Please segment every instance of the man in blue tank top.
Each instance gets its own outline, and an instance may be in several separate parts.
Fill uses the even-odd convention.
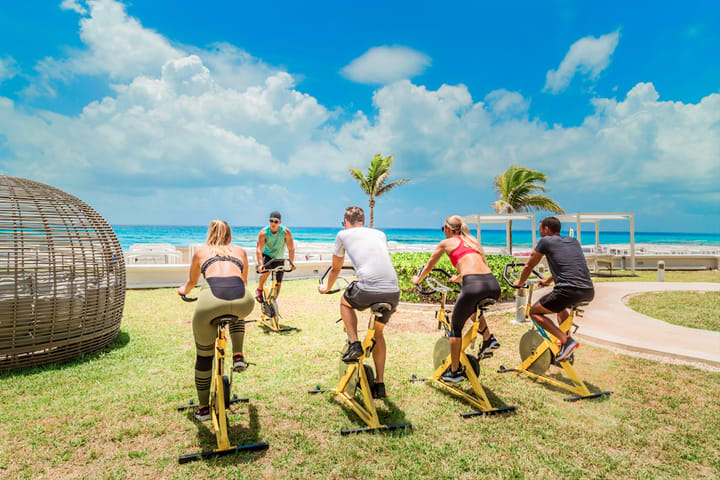
[[[276,259],[283,260],[286,246],[287,246],[290,261],[294,263],[295,257],[295,251],[294,244],[290,230],[281,224],[281,214],[276,211],[272,211],[269,217],[269,225],[263,228],[258,235],[256,251],[256,260],[259,268],[271,261]],[[263,299],[263,290],[265,282],[270,273],[261,273],[258,279],[258,287],[256,291],[256,300],[262,304]],[[279,294],[284,272],[280,271],[275,273],[275,277],[277,282],[277,296]]]
[[[594,287],[580,243],[575,238],[560,236],[561,222],[553,216],[541,220],[539,231],[542,238],[538,241],[515,286],[519,287],[523,285],[543,256],[547,257],[551,275],[539,283],[545,286],[555,282],[554,290],[543,297],[531,307],[530,314],[539,325],[557,338],[562,344],[557,356],[558,361],[566,360],[579,345],[573,338],[564,334],[546,315],[556,312],[559,326],[569,315],[567,308],[578,303],[591,301],[594,297]]]

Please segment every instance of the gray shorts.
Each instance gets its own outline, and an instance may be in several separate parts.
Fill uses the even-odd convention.
[[[349,287],[345,290],[343,297],[352,308],[362,311],[368,308],[375,303],[389,303],[392,307],[391,311],[385,312],[383,316],[375,320],[385,325],[388,322],[391,316],[396,310],[399,301],[400,291],[390,292],[374,292],[363,290],[356,281],[351,283]]]

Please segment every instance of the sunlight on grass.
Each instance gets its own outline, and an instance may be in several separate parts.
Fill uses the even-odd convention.
[[[0,374],[0,401],[3,407],[3,427],[0,432],[0,478],[20,478],[391,478],[475,479],[480,478],[702,478],[720,474],[720,374],[621,355],[587,345],[580,346],[575,366],[592,390],[613,390],[616,394],[605,400],[567,403],[562,392],[514,374],[495,374],[497,366],[518,364],[517,343],[527,327],[510,324],[510,315],[492,315],[489,324],[503,345],[494,358],[481,362],[481,380],[495,403],[518,404],[517,414],[463,419],[458,415],[471,407],[426,384],[407,382],[411,375],[425,376],[432,372],[432,348],[439,335],[432,312],[398,312],[388,325],[387,401],[378,404],[382,422],[411,422],[415,430],[406,434],[339,436],[340,429],[362,425],[352,412],[342,408],[329,394],[310,396],[305,392],[316,385],[331,386],[337,381],[339,354],[345,340],[337,309],[338,296],[318,296],[314,280],[286,282],[279,302],[285,323],[302,329],[286,335],[265,334],[254,324],[249,325],[245,349],[248,360],[258,364],[234,378],[233,391],[250,398],[250,403],[237,405],[230,416],[232,441],[243,443],[264,440],[271,445],[266,452],[233,456],[178,466],[177,455],[213,448],[214,437],[209,424],[199,425],[175,408],[195,395],[193,380],[194,349],[190,321],[193,306],[180,302],[173,289],[129,292],[120,336],[109,350],[65,364]]]
[[[708,292],[674,291],[672,292],[654,292],[633,296],[629,299],[628,304],[632,309],[644,314],[673,324],[692,328],[716,331],[720,331],[720,292]]]
[[[716,270],[688,271],[678,271],[666,270],[665,275],[665,282],[703,282],[720,283],[720,271]],[[657,282],[657,271],[637,271],[634,275],[628,270],[613,270],[612,275],[608,272],[593,276],[593,282],[623,282],[632,281],[653,282]]]

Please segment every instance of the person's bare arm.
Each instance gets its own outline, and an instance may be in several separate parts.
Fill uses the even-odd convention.
[[[440,242],[431,256],[427,264],[423,268],[419,274],[412,277],[411,282],[415,284],[418,284],[429,274],[445,252],[445,245],[446,239]]]
[[[514,286],[518,287],[522,287],[531,274],[534,268],[540,261],[545,254],[533,250],[532,254],[523,268],[520,275],[520,279],[515,282]]]
[[[265,234],[264,230],[261,230],[258,236],[256,247],[256,259],[257,269],[262,272],[263,260],[263,251],[265,244]]]
[[[293,265],[292,269],[295,270],[296,267],[294,266],[295,256],[295,251],[294,242],[291,233],[289,229],[286,229],[285,235],[286,243],[288,250],[289,258],[292,263],[293,261]]]
[[[186,295],[196,286],[200,276],[201,272],[199,249],[194,254],[190,266],[189,277],[185,285],[178,288],[178,295]]]
[[[318,288],[319,293],[323,294],[332,289],[332,287],[335,283],[342,269],[344,262],[344,257],[333,255],[332,263],[332,267],[327,279],[327,285],[319,285]]]

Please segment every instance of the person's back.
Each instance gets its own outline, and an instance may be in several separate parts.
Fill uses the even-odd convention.
[[[398,291],[398,282],[396,273],[390,258],[385,234],[378,230],[365,227],[357,227],[340,231],[336,238],[334,256],[343,257],[346,252],[354,266],[358,279],[358,285],[366,291],[379,292],[393,292]]]
[[[536,251],[545,255],[548,261],[549,266],[556,287],[565,287],[585,289],[592,289],[593,285],[585,257],[579,242],[575,238],[557,235],[543,236],[538,242],[535,248]]]

